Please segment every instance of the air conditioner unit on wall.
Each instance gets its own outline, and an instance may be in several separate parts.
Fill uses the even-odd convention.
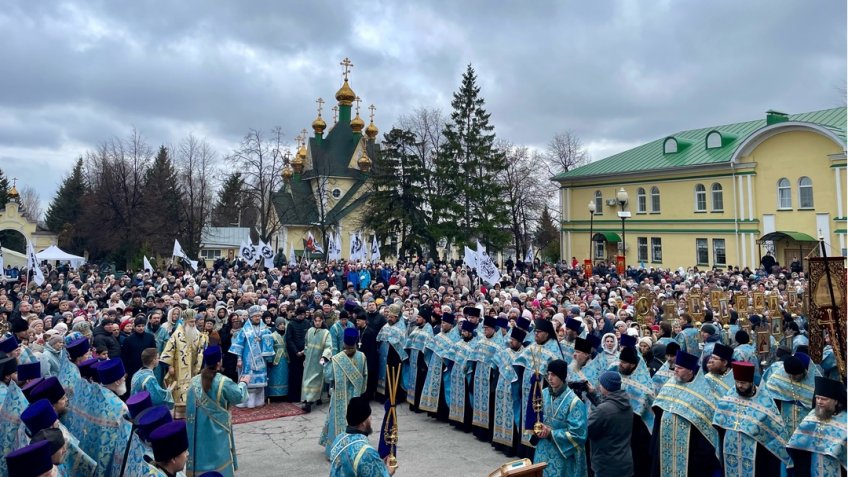
[[[617,200],[615,199],[607,199],[606,201],[606,205],[609,206],[613,206],[617,205]]]

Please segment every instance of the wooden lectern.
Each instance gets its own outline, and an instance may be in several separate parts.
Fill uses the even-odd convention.
[[[542,477],[543,471],[547,466],[545,462],[534,464],[528,459],[521,459],[503,464],[493,472],[489,474],[489,477]]]

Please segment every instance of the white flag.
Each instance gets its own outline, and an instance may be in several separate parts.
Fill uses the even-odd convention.
[[[477,271],[482,281],[492,285],[500,281],[501,276],[500,272],[492,260],[490,256],[486,255],[480,258],[480,267]]]
[[[288,262],[290,267],[296,267],[297,265],[297,260],[293,243],[291,243],[288,255]]]
[[[478,261],[479,263],[478,255],[475,251],[466,246],[464,248],[464,255],[463,260],[466,266],[470,269],[475,269],[479,268]]]
[[[248,243],[242,242],[240,246],[240,253],[239,257],[249,265],[253,265],[256,260],[256,256],[254,252],[254,247]]]
[[[530,245],[524,260],[527,263],[533,263],[534,261],[534,253],[532,245]]]
[[[183,249],[179,243],[175,238],[175,241],[172,255],[173,257],[177,257],[185,259],[186,261],[190,261],[189,257],[188,256]]]
[[[337,232],[330,235],[330,242],[328,245],[328,260],[339,260],[342,258],[341,241],[341,235]]]
[[[379,243],[376,235],[374,235],[373,238],[370,250],[370,258],[371,262],[375,262],[380,260],[381,256],[379,248]]]
[[[33,280],[39,287],[46,281],[43,274],[38,264],[38,263],[32,242],[28,240],[27,259],[27,267],[34,272]]]
[[[267,244],[260,240],[259,243],[259,254],[263,257],[264,261],[264,268],[270,269],[274,267],[274,253],[271,247]]]
[[[143,267],[144,271],[149,271],[151,274],[154,270],[155,269],[153,267],[146,256],[143,256]]]
[[[2,245],[0,243],[0,278],[5,278],[5,267],[2,249]]]
[[[360,234],[358,232],[350,234],[350,249],[349,260],[353,261],[360,260],[364,259],[364,245]]]
[[[324,253],[323,247],[320,242],[316,240],[311,232],[308,232],[306,242],[305,248],[311,252],[320,253]]]

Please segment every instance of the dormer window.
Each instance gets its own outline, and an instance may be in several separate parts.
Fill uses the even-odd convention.
[[[709,149],[720,148],[722,145],[722,138],[721,134],[717,131],[712,131],[707,135],[706,140],[706,148]]]
[[[681,152],[691,144],[689,141],[684,140],[673,137],[667,137],[663,143],[663,154],[673,154]]]

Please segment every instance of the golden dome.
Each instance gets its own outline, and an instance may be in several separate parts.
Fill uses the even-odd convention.
[[[339,104],[345,106],[350,106],[356,98],[356,94],[354,92],[350,87],[346,78],[342,86],[337,92],[335,96]]]
[[[285,182],[289,182],[293,176],[293,172],[292,167],[288,164],[286,164],[283,169],[281,175],[283,179]]]
[[[312,127],[316,134],[322,134],[325,129],[326,129],[327,125],[323,119],[320,115],[312,122]]]
[[[367,157],[366,148],[364,142],[362,144],[363,148],[362,149],[362,156],[358,159],[357,163],[360,170],[365,173],[369,172],[372,165],[372,162],[368,156]]]
[[[372,120],[366,129],[365,128],[365,133],[368,138],[372,140],[374,140],[376,137],[379,131],[375,124],[374,124]]]
[[[8,190],[7,195],[7,197],[11,199],[11,198],[15,198],[16,200],[20,196],[15,186],[14,185]]]
[[[304,168],[307,155],[306,145],[302,143],[296,154],[295,158],[292,162],[292,166],[296,174],[301,174]]]
[[[350,124],[351,130],[352,128],[353,133],[361,133],[365,125],[364,120],[360,117],[358,112],[355,117],[351,120]]]

